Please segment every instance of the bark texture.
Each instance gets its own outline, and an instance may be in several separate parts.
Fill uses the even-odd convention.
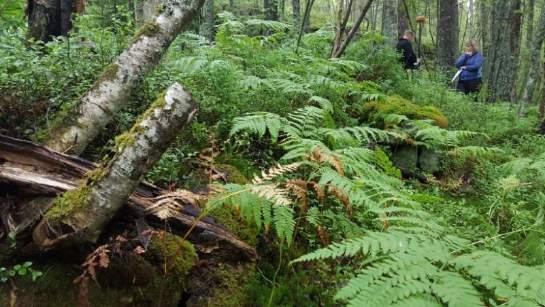
[[[397,0],[383,0],[382,24],[382,33],[386,38],[391,45],[394,45],[397,39],[398,27],[398,18],[397,11],[398,7]]]
[[[82,153],[88,144],[96,137],[103,127],[111,121],[115,113],[126,104],[131,90],[146,73],[157,65],[162,55],[183,28],[189,25],[194,16],[202,7],[204,0],[193,0],[189,6],[180,0],[172,0],[164,7],[162,13],[151,23],[147,23],[142,27],[131,45],[118,57],[116,61],[107,68],[93,86],[82,97],[75,111],[56,121],[49,131],[47,145],[58,151],[76,154]]]
[[[182,88],[180,84],[175,83],[165,92],[164,97],[160,97],[144,115],[141,121],[135,124],[132,129],[118,140],[118,151],[111,161],[100,169],[85,182],[73,191],[66,193],[57,200],[34,231],[34,241],[43,248],[53,246],[63,240],[82,242],[96,242],[104,228],[124,204],[137,186],[144,174],[152,167],[176,136],[178,131],[191,120],[197,109],[190,94]]]
[[[517,67],[517,58],[519,46],[518,38],[520,38],[520,25],[512,22],[520,12],[516,9],[520,7],[520,0],[496,0],[493,4],[490,19],[490,42],[485,65],[485,71],[484,76],[486,80],[486,84],[489,101],[495,101],[500,100],[505,101],[509,101],[512,96],[513,79],[516,75]]]
[[[458,2],[450,0],[440,0],[439,5],[439,18],[437,26],[438,40],[438,59],[439,65],[445,69],[447,69],[453,65],[456,59],[458,52],[458,35],[459,31],[458,20]]]
[[[72,14],[77,9],[84,9],[80,7],[82,1],[64,0],[27,0],[28,36],[37,40],[48,42],[54,37],[59,36],[66,36],[70,30],[72,26],[71,22]]]
[[[540,63],[541,59],[541,52],[545,38],[545,14],[540,14],[539,21],[537,28],[535,30],[535,34],[532,40],[529,61],[529,71],[525,86],[524,87],[523,96],[519,110],[519,115],[525,115],[528,104],[532,102],[535,96],[536,89],[539,84],[540,76],[542,74],[541,70],[543,65]]]

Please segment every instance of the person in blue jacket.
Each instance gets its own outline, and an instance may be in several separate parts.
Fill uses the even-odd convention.
[[[479,91],[482,83],[482,69],[484,61],[484,58],[478,49],[478,43],[472,39],[467,41],[465,45],[464,52],[458,59],[455,64],[458,69],[462,70],[458,84],[457,89],[466,94],[477,92]]]

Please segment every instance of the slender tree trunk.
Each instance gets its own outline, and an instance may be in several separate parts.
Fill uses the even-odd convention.
[[[532,45],[530,49],[529,68],[528,78],[524,87],[523,95],[521,103],[519,109],[519,115],[525,115],[527,108],[528,104],[532,102],[535,96],[536,87],[539,83],[542,65],[540,64],[541,60],[541,53],[544,41],[545,41],[545,14],[541,13],[539,18],[539,22],[532,40]]]
[[[490,37],[489,33],[490,29],[490,16],[491,12],[490,5],[485,1],[478,1],[480,16],[480,25],[481,47],[483,55],[488,59],[489,57],[489,53]],[[489,62],[487,59],[487,63]]]
[[[514,77],[511,82],[512,86],[511,87],[510,97],[509,101],[514,104],[517,100],[517,87],[518,73],[520,68],[519,63],[521,42],[522,38],[522,0],[512,0],[511,6],[510,26],[510,49],[512,52],[510,64],[511,64],[511,70]]]
[[[33,238],[36,244],[43,248],[52,247],[64,241],[73,242],[96,242],[103,229],[127,200],[139,183],[142,177],[155,163],[180,131],[192,118],[197,109],[190,94],[180,85],[176,83],[169,87],[165,94],[157,100],[139,122],[135,124],[131,131],[121,136],[120,141],[117,145],[117,153],[109,163],[100,167],[82,184],[74,190],[65,193],[56,199],[53,205],[46,213],[43,219],[34,230]]]
[[[214,2],[214,0],[205,0],[203,14],[203,22],[201,25],[200,34],[205,37],[210,41],[214,41],[215,35],[214,25],[215,25]]]
[[[340,47],[342,40],[346,34],[346,27],[352,10],[353,0],[348,0],[347,6],[345,7],[345,0],[338,0],[338,8],[336,22],[336,32],[330,56],[333,57]]]
[[[78,105],[71,114],[57,120],[55,124],[50,128],[47,145],[58,151],[78,154],[82,153],[89,143],[96,137],[103,127],[111,121],[113,117],[127,102],[131,90],[143,76],[147,72],[157,65],[163,54],[182,29],[190,24],[193,17],[202,7],[204,0],[193,0],[190,6],[178,1],[171,2],[155,20],[155,22],[144,25],[133,42],[102,74],[92,87],[81,98]]]
[[[439,4],[439,18],[437,26],[438,40],[438,64],[444,69],[450,68],[454,64],[458,50],[458,41],[459,43],[458,35],[459,31],[458,10],[458,2],[450,0],[441,0]]]
[[[299,25],[301,21],[300,10],[300,0],[292,0],[292,4],[293,18],[294,26],[295,26]]]
[[[346,37],[342,42],[339,47],[333,55],[332,58],[337,58],[341,57],[350,43],[353,39],[355,35],[358,31],[361,24],[365,18],[365,16],[367,13],[373,2],[373,0],[367,0],[352,28],[351,28]]]
[[[296,43],[295,52],[296,53],[297,53],[302,39],[303,34],[305,31],[306,27],[310,25],[310,14],[315,0],[307,0],[305,5],[304,16],[303,14],[303,19],[300,25],[300,29]]]
[[[28,0],[27,3],[28,31],[28,37],[45,42],[50,41],[52,37],[61,36],[66,36],[72,27],[71,19],[76,7],[72,0]]]
[[[398,28],[397,24],[398,20],[397,13],[398,6],[397,4],[397,0],[384,0],[383,3],[382,26],[382,33],[390,44],[393,45],[397,39]]]
[[[535,0],[526,0],[525,5],[524,12],[525,30],[525,45],[521,52],[519,59],[519,82],[522,86],[519,93],[517,100],[520,100],[524,94],[526,86],[528,79],[529,71],[531,64],[531,58],[532,47],[534,36],[534,20]]]

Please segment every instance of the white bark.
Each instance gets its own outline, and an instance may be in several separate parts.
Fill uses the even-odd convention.
[[[160,97],[154,105],[146,112],[144,117],[124,136],[123,143],[118,144],[118,152],[108,164],[98,169],[102,172],[99,177],[94,179],[88,178],[86,182],[81,185],[79,190],[85,190],[83,203],[74,205],[59,217],[53,218],[47,214],[34,231],[34,238],[36,243],[43,247],[51,246],[67,239],[78,241],[96,241],[105,225],[110,221],[136,188],[142,177],[160,157],[174,139],[181,128],[191,120],[197,109],[193,102],[191,94],[184,90],[180,84],[175,83],[167,91],[164,97]],[[66,234],[62,234],[61,225],[65,232],[67,226],[72,230]],[[55,203],[50,210],[55,210],[59,203]],[[65,200],[74,198],[68,198],[64,193]]]
[[[127,102],[130,91],[144,74],[156,66],[164,52],[182,29],[190,23],[193,17],[201,8],[204,0],[193,0],[191,5],[184,4],[182,0],[172,0],[167,2],[161,14],[151,23],[147,23],[141,28],[140,33],[133,42],[102,75],[92,88],[83,95],[77,108],[76,114],[69,114],[63,121],[59,121],[57,126],[51,128],[47,145],[57,151],[79,154],[83,152],[86,147],[98,134],[102,128],[112,120],[114,114],[120,110]]]

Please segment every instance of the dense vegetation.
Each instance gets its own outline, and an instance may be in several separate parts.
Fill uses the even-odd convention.
[[[243,283],[233,280],[230,286],[215,293],[217,306],[336,306],[540,306],[545,304],[545,245],[544,236],[545,138],[537,133],[538,113],[533,103],[523,117],[511,102],[488,102],[455,92],[448,86],[449,76],[436,69],[424,69],[407,74],[399,64],[398,55],[379,31],[366,31],[350,45],[341,59],[329,59],[335,29],[326,26],[304,35],[296,53],[297,28],[287,22],[237,16],[225,11],[218,15],[214,41],[188,31],[177,37],[158,67],[142,79],[126,107],[84,153],[83,157],[97,161],[115,151],[117,145],[112,137],[128,129],[155,98],[176,80],[190,90],[198,102],[200,112],[145,178],[151,183],[174,190],[209,191],[201,204],[205,212],[221,221],[241,238],[256,247],[260,258]],[[88,6],[85,13],[76,19],[70,37],[59,37],[47,43],[28,41],[17,1],[8,1],[15,9],[0,12],[0,133],[41,142],[55,119],[70,110],[108,64],[128,45],[135,31],[130,12],[121,5],[115,12],[105,12],[99,1]],[[0,282],[47,278],[47,263],[21,271],[21,264],[0,267]]]

